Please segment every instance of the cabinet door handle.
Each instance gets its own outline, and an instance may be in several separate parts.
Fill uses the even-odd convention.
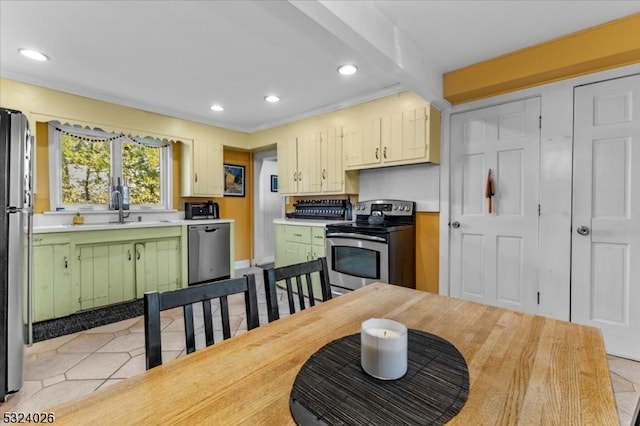
[[[322,174],[322,178],[325,179],[326,179],[326,169],[323,169]]]
[[[298,181],[302,181],[302,172],[298,172]]]
[[[375,154],[375,158],[378,159],[379,159],[379,148],[376,148]]]
[[[197,182],[198,181],[198,177],[197,173],[195,173],[194,178],[194,182]]]
[[[294,182],[297,182],[297,174],[298,173],[294,172],[293,177]]]
[[[128,250],[128,259],[130,262],[132,258],[131,256],[131,252],[132,251]]]
[[[65,255],[64,260],[64,268],[67,269],[68,269],[68,259]]]
[[[137,249],[136,248],[137,260],[140,260],[141,256],[140,251],[141,250]]]
[[[384,159],[387,159],[387,147],[384,147],[383,154]]]

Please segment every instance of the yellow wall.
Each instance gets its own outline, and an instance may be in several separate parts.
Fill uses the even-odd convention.
[[[416,215],[416,288],[420,290],[432,292],[437,294],[439,291],[439,213],[435,212],[418,212]]]
[[[224,197],[216,200],[220,205],[220,213],[222,217],[235,219],[235,260],[241,260],[252,259],[253,211],[252,203],[253,195],[253,189],[251,184],[253,181],[253,172],[252,168],[253,160],[251,153],[224,149],[224,163],[243,166],[245,167],[245,197]]]
[[[456,70],[443,74],[443,96],[454,105],[539,85],[640,62],[640,14],[636,14],[581,31]]]
[[[41,213],[49,210],[50,205],[49,184],[49,166],[48,143],[48,123],[37,122],[35,133],[36,181],[36,191],[34,199],[34,213]]]
[[[185,141],[192,140],[214,141],[229,147],[245,149],[248,143],[248,134],[162,115],[91,99],[6,79],[0,77],[0,106],[19,110],[26,114],[31,123],[55,120],[101,128],[104,130],[143,135],[148,135],[164,139]]]
[[[48,126],[46,122],[53,120],[102,128],[103,130],[151,136],[179,141],[202,140],[220,143],[225,146],[224,162],[246,165],[246,195],[242,198],[232,197],[217,199],[221,206],[221,217],[235,219],[235,260],[251,259],[252,211],[251,204],[252,188],[251,154],[247,152],[227,151],[228,147],[245,149],[248,143],[248,135],[243,133],[138,110],[27,84],[0,78],[0,106],[8,108],[17,109],[26,114],[35,130],[36,146],[36,180],[35,213],[41,213],[49,210]],[[173,146],[173,208],[182,209],[185,198],[181,198],[181,144],[176,142]]]

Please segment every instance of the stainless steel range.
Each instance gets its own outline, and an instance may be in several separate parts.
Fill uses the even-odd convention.
[[[373,200],[357,202],[353,211],[356,216],[355,222],[326,225],[326,254],[328,263],[330,280],[335,292],[342,293],[379,281],[411,288],[415,288],[415,202],[398,200]]]

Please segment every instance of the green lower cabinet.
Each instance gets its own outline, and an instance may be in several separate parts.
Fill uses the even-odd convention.
[[[165,291],[180,288],[181,275],[180,238],[175,238],[143,242],[135,244],[136,260],[136,289],[138,298],[142,298],[145,292],[152,291]]]
[[[118,277],[121,279],[110,280],[109,287],[109,303],[118,303],[111,300],[120,300],[124,301],[136,299],[136,284],[134,243],[128,243],[126,244],[120,244],[111,246],[109,256],[115,258],[116,262],[110,262],[109,276],[114,277]],[[115,269],[121,266],[122,269]]]
[[[145,230],[140,229],[105,231],[83,231],[64,233],[35,234],[33,254],[33,321],[37,322],[66,316],[81,311],[142,298],[146,291],[165,291],[182,287],[185,275],[183,266],[186,262],[186,236],[183,227],[164,227]],[[28,304],[25,289],[25,309]]]
[[[317,227],[294,225],[286,225],[276,224],[275,235],[276,248],[275,251],[275,267],[286,266],[313,260],[325,256],[325,227]],[[312,279],[314,290],[314,294],[321,294],[321,289],[318,277],[314,276]],[[306,296],[309,293],[303,285],[303,292]],[[284,287],[285,283],[283,281],[278,283],[279,286]]]
[[[135,264],[133,257],[133,243],[118,244],[107,244],[78,246],[77,250],[80,270],[79,276],[80,288],[80,309],[83,310],[116,303],[132,300],[136,298]]]
[[[181,278],[180,247],[180,241],[179,238],[157,241],[151,244],[154,255],[155,265],[149,262],[147,267],[155,276],[158,291],[174,290],[180,287]]]
[[[312,227],[312,232],[311,261],[325,256],[326,249],[325,248],[325,227]]]
[[[36,242],[33,249],[33,254],[35,259],[33,271],[33,321],[35,322],[68,315],[75,311],[75,306],[72,306],[71,281],[69,265],[70,259],[70,247],[69,243],[59,244],[51,244],[39,246]]]
[[[181,280],[180,237],[152,241],[77,246],[80,271],[79,275],[80,289],[80,309],[83,310],[132,300],[143,297],[144,293],[148,291],[164,291],[179,288]]]
[[[283,246],[280,258],[280,262],[282,266],[295,264],[305,262],[311,260],[311,245],[286,241],[282,242]]]

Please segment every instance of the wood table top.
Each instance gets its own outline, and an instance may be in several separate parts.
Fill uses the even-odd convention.
[[[289,411],[289,397],[297,373],[310,356],[326,344],[338,338],[359,332],[362,321],[374,317],[390,318],[404,323],[409,328],[426,331],[448,340],[462,353],[468,365],[470,381],[469,397],[461,411],[448,423],[454,425],[484,424],[491,425],[536,424],[586,424],[601,425],[618,424],[617,411],[602,337],[598,329],[535,315],[531,315],[391,285],[376,283],[203,349],[53,409],[57,424],[87,425],[92,424],[223,424],[286,425],[295,424]]]

